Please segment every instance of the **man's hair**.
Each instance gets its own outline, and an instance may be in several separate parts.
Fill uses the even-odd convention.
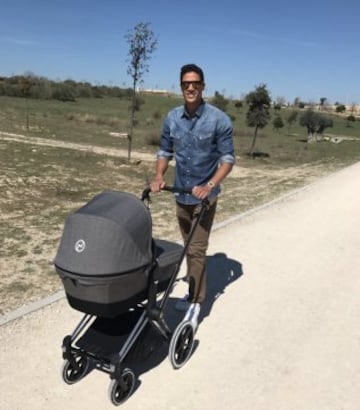
[[[193,72],[197,73],[200,77],[200,79],[204,84],[204,74],[202,69],[198,66],[194,64],[187,64],[181,67],[180,76],[180,82],[181,82],[184,75],[189,72]]]

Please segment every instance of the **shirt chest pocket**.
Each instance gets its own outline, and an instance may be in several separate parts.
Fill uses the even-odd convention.
[[[195,147],[199,148],[202,150],[210,150],[213,148],[214,144],[214,137],[213,133],[209,131],[210,132],[202,132],[194,136],[194,139]]]
[[[170,136],[175,150],[176,151],[187,146],[187,137],[185,133],[179,130],[177,130],[172,132],[171,132]]]
[[[209,151],[213,146],[214,142],[213,133],[211,132],[207,132],[195,133],[189,132],[187,133],[183,131],[177,130],[179,131],[172,132],[171,136],[175,150],[179,151],[181,149],[186,149],[204,151]]]

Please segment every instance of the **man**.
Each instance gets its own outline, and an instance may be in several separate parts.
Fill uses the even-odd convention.
[[[189,286],[189,293],[183,300],[179,300],[175,307],[179,310],[186,311],[185,320],[190,320],[196,329],[201,305],[204,301],[206,296],[206,284],[205,263],[209,237],[216,209],[217,197],[220,191],[220,184],[230,172],[235,161],[232,137],[232,126],[231,121],[227,115],[217,108],[205,102],[202,95],[205,87],[204,76],[202,69],[194,64],[183,65],[180,74],[180,84],[185,104],[170,111],[164,121],[159,150],[157,154],[156,175],[150,186],[152,192],[157,192],[165,186],[164,176],[168,167],[168,163],[175,153],[176,166],[174,186],[190,191],[192,194],[176,194],[176,213],[183,240],[186,242],[193,222],[200,211],[202,199],[208,198],[209,206],[195,231],[187,252],[187,279]]]

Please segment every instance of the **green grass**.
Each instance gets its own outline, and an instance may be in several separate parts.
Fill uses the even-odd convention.
[[[102,146],[127,148],[127,140],[120,139],[110,136],[110,132],[129,133],[129,112],[130,100],[115,98],[91,99],[81,99],[73,103],[65,103],[54,100],[45,101],[37,100],[26,101],[18,98],[0,97],[0,111],[1,131],[25,134],[29,136],[33,136]],[[163,117],[169,108],[179,104],[179,99],[166,99],[162,97],[154,97],[154,100],[144,95],[145,103],[137,114],[138,126],[135,130],[134,142],[134,149],[149,149],[146,145],[146,136],[152,133],[159,134]],[[29,113],[29,130],[26,129],[26,105],[28,105]],[[157,120],[153,115],[158,112],[162,114]]]
[[[80,99],[76,102],[65,103],[54,100],[45,101],[37,100],[25,100],[20,98],[0,97],[0,131],[25,134],[30,136],[95,145],[127,149],[127,140],[110,136],[110,132],[122,132],[127,133],[129,129],[129,110],[130,100],[110,97],[98,99]],[[321,158],[325,153],[323,148],[312,148],[312,154],[305,152],[304,144],[300,142],[306,138],[306,130],[297,123],[290,128],[290,137],[285,126],[280,132],[274,132],[270,121],[269,125],[260,131],[257,149],[269,153],[274,161],[287,159],[291,161],[311,161],[314,157]],[[168,110],[183,103],[181,98],[145,95],[141,97],[145,102],[136,116],[138,124],[134,131],[133,150],[155,151],[156,147],[148,145],[147,140],[150,136],[159,136],[163,120]],[[233,104],[229,104],[228,113],[234,116],[235,143],[237,154],[241,155],[249,149],[254,129],[247,127],[245,122],[246,108],[236,109]],[[345,118],[337,115],[324,114],[331,116],[334,122],[333,128],[328,128],[325,133],[360,138],[360,122],[356,121],[350,128]],[[332,147],[329,151],[329,156],[333,155],[332,150],[339,150],[341,155],[346,155],[346,150]],[[30,129],[26,130],[26,110],[28,106]],[[289,109],[283,107],[279,113],[284,119]],[[353,151],[350,144],[348,151]]]

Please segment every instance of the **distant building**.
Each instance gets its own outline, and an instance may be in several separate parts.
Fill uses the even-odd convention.
[[[147,89],[139,88],[138,91],[139,93],[144,94],[153,94],[166,96],[170,96],[171,94],[170,92],[166,90],[154,89]]]

